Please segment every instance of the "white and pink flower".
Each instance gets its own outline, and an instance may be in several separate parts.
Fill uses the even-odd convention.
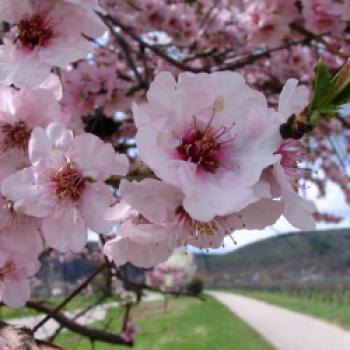
[[[14,210],[39,218],[43,218],[42,231],[45,240],[48,245],[61,251],[68,251],[77,252],[82,250],[87,240],[87,228],[99,233],[108,233],[112,228],[114,224],[103,219],[104,211],[111,205],[113,197],[111,189],[103,182],[112,175],[125,175],[128,168],[127,156],[116,154],[111,144],[106,144],[94,135],[84,134],[73,137],[72,132],[64,128],[61,124],[52,123],[46,129],[38,128],[34,129],[29,144],[29,156],[32,166],[24,169],[5,179],[2,183],[2,192],[5,197],[12,201]]]
[[[1,164],[0,169],[0,180],[14,172],[30,165],[28,154],[28,144],[32,130],[36,127],[46,127],[53,122],[59,122],[63,124],[67,124],[70,116],[59,104],[56,97],[61,97],[61,86],[57,78],[50,76],[41,86],[29,88],[24,88],[19,91],[9,87],[0,86],[0,160]]]
[[[1,250],[0,253],[0,300],[8,306],[16,308],[20,308],[24,306],[26,302],[30,297],[30,277],[33,277],[37,272],[40,266],[39,261],[31,256],[16,254],[18,255],[10,254]]]
[[[36,257],[42,252],[44,247],[41,232],[41,219],[30,217],[24,214],[13,211],[13,204],[0,195],[0,247],[8,252],[12,254],[22,254],[29,255]]]
[[[342,4],[338,2],[331,0],[310,0],[304,1],[303,8],[303,16],[304,14],[306,28],[315,33],[320,34],[329,32],[333,33],[338,34],[346,27],[345,23],[340,20],[340,16],[342,13]]]
[[[231,234],[235,229],[261,229],[276,222],[281,214],[281,206],[279,202],[267,199],[263,199],[249,206],[238,213],[225,216],[216,216],[208,222],[199,221],[190,216],[183,205],[185,197],[180,190],[173,186],[154,179],[146,179],[139,183],[130,183],[124,180],[121,182],[120,191],[122,202],[111,208],[107,218],[117,220],[120,224],[120,232],[116,238],[106,243],[104,250],[105,254],[119,266],[129,261],[138,266],[149,267],[166,260],[175,248],[189,244],[202,248],[217,248],[222,245],[224,237]]]
[[[91,48],[90,44],[83,35],[94,38],[101,36],[105,30],[104,25],[91,6],[84,5],[79,1],[65,1],[25,0],[0,0],[0,18],[14,26],[10,38],[5,38],[5,45],[0,47],[0,81],[7,85],[13,84],[17,86],[34,85],[40,84],[49,74],[52,67],[64,67],[73,62],[86,57]],[[94,0],[88,4],[96,5]]]
[[[280,141],[275,137],[279,127],[278,117],[274,111],[268,108],[264,96],[248,87],[241,75],[231,72],[218,72],[210,74],[202,74],[180,73],[177,83],[170,73],[160,73],[155,79],[148,92],[148,103],[133,108],[134,116],[138,130],[136,139],[141,159],[163,180],[179,188],[185,195],[184,208],[195,219],[208,222],[216,216],[223,216],[237,212],[259,199],[254,195],[253,187],[258,181],[263,170],[277,160],[275,153]]]
[[[315,221],[312,215],[316,212],[317,208],[313,202],[305,199],[298,195],[298,182],[304,172],[297,164],[305,159],[302,145],[298,141],[284,140],[279,134],[275,136],[280,139],[280,147],[275,151],[279,158],[272,168],[266,169],[262,178],[268,181],[271,187],[271,193],[272,197],[280,200],[283,206],[283,214],[292,225],[303,230],[313,230],[316,228]],[[303,86],[298,86],[298,81],[294,79],[289,79],[285,85],[280,95],[278,113],[280,117],[281,123],[286,122],[288,118],[294,114],[299,114],[304,110],[308,103],[309,97],[309,93],[307,88]]]

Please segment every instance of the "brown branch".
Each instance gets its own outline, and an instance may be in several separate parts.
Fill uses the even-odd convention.
[[[150,178],[157,179],[157,177],[151,172],[147,173],[137,174],[133,175],[121,176],[114,175],[109,178],[105,181],[105,183],[116,188],[119,187],[121,180],[126,179],[124,180],[133,181],[140,181],[144,179]]]
[[[203,72],[204,71],[208,71],[208,66],[206,69],[202,68],[196,68],[177,60],[169,55],[157,46],[147,43],[136,34],[134,32],[131,28],[121,22],[116,18],[108,14],[104,16],[100,14],[99,15],[106,24],[109,22],[118,27],[129,36],[141,45],[148,49],[171,64],[184,71],[189,71],[195,73]]]
[[[70,319],[60,312],[54,311],[56,310],[47,305],[38,302],[32,301],[28,301],[26,305],[27,307],[43,313],[45,313],[55,320],[60,324],[71,331],[79,334],[90,339],[92,341],[100,341],[111,344],[120,344],[130,346],[134,344],[131,342],[127,342],[119,335],[107,332],[97,329],[90,328],[82,325]]]
[[[131,49],[127,41],[120,35],[116,32],[108,21],[104,21],[110,32],[115,39],[116,39],[124,53],[125,58],[127,63],[133,72],[140,86],[141,85],[146,85],[144,84],[144,80],[143,78],[139,72],[137,66],[134,61],[131,53]]]
[[[123,319],[122,331],[125,331],[127,328],[128,323],[130,320],[130,313],[132,308],[134,304],[132,303],[127,303],[125,306],[125,311]]]
[[[290,24],[291,29],[292,29],[302,34],[307,37],[311,38],[317,42],[325,46],[326,49],[332,53],[346,60],[349,59],[347,55],[341,52],[335,47],[327,42],[323,37],[322,35],[318,35],[311,32],[306,29],[299,24],[295,22]]]
[[[38,324],[34,326],[32,330],[34,334],[40,327],[41,327],[51,318],[55,318],[55,315],[62,309],[73,299],[90,284],[91,281],[109,265],[107,263],[103,263],[103,264],[99,266],[95,272],[93,273],[81,284],[61,303],[55,308],[50,308],[50,311],[45,318],[42,319]]]
[[[110,23],[118,27],[129,36],[137,42],[144,47],[148,49],[174,66],[184,71],[187,71],[195,73],[204,72],[209,72],[213,70],[210,65],[197,68],[190,65],[186,64],[186,60],[180,61],[170,56],[164,51],[159,47],[146,42],[135,33],[132,28],[124,24],[118,19],[108,14],[104,16],[100,15],[101,19],[111,28]],[[278,47],[263,51],[257,54],[253,54],[222,66],[215,69],[220,71],[225,70],[231,70],[243,67],[243,66],[251,64],[261,59],[269,56],[273,52],[288,48],[295,45],[308,42],[308,41],[315,37],[308,37],[297,41],[289,42]]]
[[[270,49],[254,54],[238,59],[231,63],[224,65],[217,70],[221,70],[219,71],[227,70],[233,70],[235,69],[244,67],[244,66],[252,64],[261,59],[268,57],[274,52],[289,48],[296,45],[305,43],[309,40],[307,39],[303,39],[297,41],[289,42],[280,46]]]
[[[89,312],[90,310],[94,308],[98,305],[102,303],[106,298],[107,297],[103,296],[97,300],[91,305],[79,312],[72,318],[72,321],[76,321],[78,319],[82,316]],[[51,338],[47,339],[51,342],[54,342],[55,338],[59,335],[64,328],[61,324],[60,327],[56,330],[54,334],[49,337]]]

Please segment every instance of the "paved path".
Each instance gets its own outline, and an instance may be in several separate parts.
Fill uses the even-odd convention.
[[[86,313],[80,317],[75,320],[78,324],[87,325],[103,320],[106,316],[108,308],[116,307],[121,304],[117,302],[114,302],[96,306],[92,308]],[[58,328],[59,328],[59,324],[54,320],[50,319],[47,323],[37,331],[35,335],[37,339],[46,339],[55,333]],[[11,324],[24,326],[29,328],[33,328],[45,315],[38,315],[36,316],[27,317],[16,319],[7,320],[5,321]],[[147,302],[160,300],[162,299],[161,295],[153,293],[151,294],[147,294],[142,300],[142,302]],[[64,312],[65,315],[70,318],[73,318],[80,313],[83,309],[76,309],[78,310]]]
[[[350,332],[342,329],[334,325],[312,317],[271,305],[261,301],[231,293],[219,292],[207,292],[226,306],[239,317],[259,333],[278,350],[350,350]]]

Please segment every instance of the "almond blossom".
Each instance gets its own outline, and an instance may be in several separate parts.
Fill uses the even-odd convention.
[[[180,73],[177,83],[170,73],[159,73],[151,85],[147,95],[148,103],[133,108],[134,116],[138,130],[136,139],[141,159],[163,180],[179,188],[185,194],[184,207],[193,218],[203,221],[210,221],[216,216],[223,216],[241,210],[258,199],[254,196],[252,187],[258,182],[263,169],[277,161],[275,153],[280,141],[274,136],[278,132],[279,123],[274,111],[267,108],[266,100],[264,96],[248,87],[241,75],[231,72],[218,72],[210,74],[202,74]]]
[[[0,253],[0,300],[8,306],[16,308],[20,308],[24,306],[26,302],[30,297],[30,282],[29,278],[35,275],[39,268],[39,262],[37,259],[30,256],[17,254],[18,255],[9,254],[1,250]]]
[[[330,32],[338,34],[345,28],[346,24],[340,20],[340,16],[342,12],[342,5],[336,1],[330,0],[310,0],[304,2],[303,14],[305,18],[306,22],[306,27],[315,33],[322,34],[320,33]]]
[[[123,201],[107,212],[107,218],[116,220],[121,223],[120,232],[116,238],[107,242],[104,248],[105,254],[119,266],[129,261],[138,266],[149,267],[166,260],[171,254],[175,247],[191,244],[200,248],[217,248],[222,245],[224,237],[231,234],[235,229],[253,229],[264,228],[277,220],[281,214],[281,206],[279,202],[267,199],[263,199],[249,206],[238,213],[225,216],[216,216],[209,222],[200,221],[190,216],[184,207],[184,195],[180,190],[173,186],[154,179],[146,179],[139,183],[135,182],[130,183],[122,179],[120,187],[120,193]]]
[[[93,38],[100,37],[104,33],[105,28],[100,19],[95,13],[92,7],[84,5],[76,1],[18,0],[0,0],[0,15],[1,19],[13,25],[11,36],[5,39],[5,45],[0,46],[0,81],[7,85],[14,84],[19,87],[27,85],[36,85],[42,82],[49,74],[52,67],[64,67],[73,62],[86,57],[91,45],[83,35]]]
[[[45,240],[48,245],[63,252],[68,251],[77,252],[82,250],[87,240],[87,228],[99,233],[108,233],[112,228],[114,224],[103,219],[103,213],[111,205],[113,197],[111,189],[103,182],[112,175],[125,175],[128,168],[127,156],[116,154],[111,144],[106,144],[94,135],[84,134],[74,137],[71,131],[64,128],[61,124],[53,123],[46,128],[34,128],[29,144],[29,156],[32,166],[24,169],[5,179],[2,183],[2,192],[5,197],[12,201],[14,210],[39,218],[43,218],[42,231]]]
[[[305,230],[314,230],[316,226],[312,215],[317,209],[314,203],[299,196],[298,193],[298,181],[302,174],[302,169],[298,168],[298,162],[303,161],[304,157],[304,152],[301,145],[298,141],[290,140],[284,140],[279,134],[275,136],[280,139],[280,145],[276,153],[279,157],[278,162],[274,163],[272,168],[267,169],[264,174],[271,186],[271,190],[273,198],[280,198],[283,205],[283,213],[287,220],[295,227]],[[280,95],[278,112],[282,123],[287,121],[290,116],[301,113],[307,105],[309,98],[309,93],[306,87],[302,86],[298,86],[298,81],[294,79],[289,79],[285,85]]]
[[[116,72],[119,67],[115,59],[108,63],[98,63],[98,57],[95,57],[96,63],[92,64],[85,61],[78,64],[74,70],[71,69],[64,72],[65,91],[64,96],[64,104],[68,106],[76,118],[83,116],[94,115],[95,109],[100,108],[107,115],[113,117],[117,110],[125,110],[130,108],[130,101],[125,95],[127,90],[126,85],[122,80],[118,79]]]
[[[0,247],[8,252],[12,254],[23,254],[37,257],[42,251],[44,247],[41,232],[41,219],[30,217],[24,214],[20,213],[14,211],[12,203],[0,195]]]
[[[14,172],[30,165],[28,154],[28,144],[32,130],[36,127],[46,127],[52,122],[59,122],[66,124],[69,119],[69,114],[62,108],[57,100],[60,95],[60,91],[61,87],[56,78],[50,76],[41,86],[30,88],[25,88],[18,91],[10,87],[0,86],[0,159],[1,163],[0,172],[0,180]]]
[[[273,47],[278,46],[287,37],[291,34],[290,24],[298,18],[298,12],[295,6],[295,1],[291,0],[276,0],[270,1],[265,0],[261,1],[247,1],[247,7],[241,18],[242,23],[247,27],[249,34],[249,42],[254,45],[259,44],[268,45],[266,46]]]

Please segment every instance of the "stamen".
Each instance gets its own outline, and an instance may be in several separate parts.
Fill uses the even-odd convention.
[[[0,149],[4,152],[11,148],[17,147],[24,151],[26,151],[28,147],[28,143],[31,135],[31,131],[28,127],[26,123],[22,121],[19,121],[13,124],[7,123],[0,125],[0,131],[3,135],[3,141]]]
[[[182,137],[180,145],[176,149],[180,159],[194,163],[197,165],[197,170],[203,170],[210,173],[215,173],[219,167],[223,167],[227,169],[232,169],[233,165],[228,167],[225,163],[224,159],[228,158],[224,152],[233,146],[234,136],[227,140],[221,140],[221,137],[226,134],[234,127],[235,123],[228,127],[221,126],[216,130],[213,129],[212,124],[215,116],[215,112],[213,112],[209,121],[204,128],[199,128],[196,116],[193,116],[193,120],[189,132]]]
[[[19,41],[25,47],[31,50],[38,46],[46,46],[51,38],[53,37],[53,32],[50,26],[46,23],[43,15],[39,14],[35,14],[30,17],[22,19],[18,24],[18,34],[15,40],[15,42]]]
[[[75,201],[79,200],[80,196],[86,185],[86,181],[80,172],[73,167],[75,166],[71,163],[67,163],[67,165],[54,174],[50,179],[55,183],[56,187],[56,194],[60,200],[64,199],[69,198]]]

